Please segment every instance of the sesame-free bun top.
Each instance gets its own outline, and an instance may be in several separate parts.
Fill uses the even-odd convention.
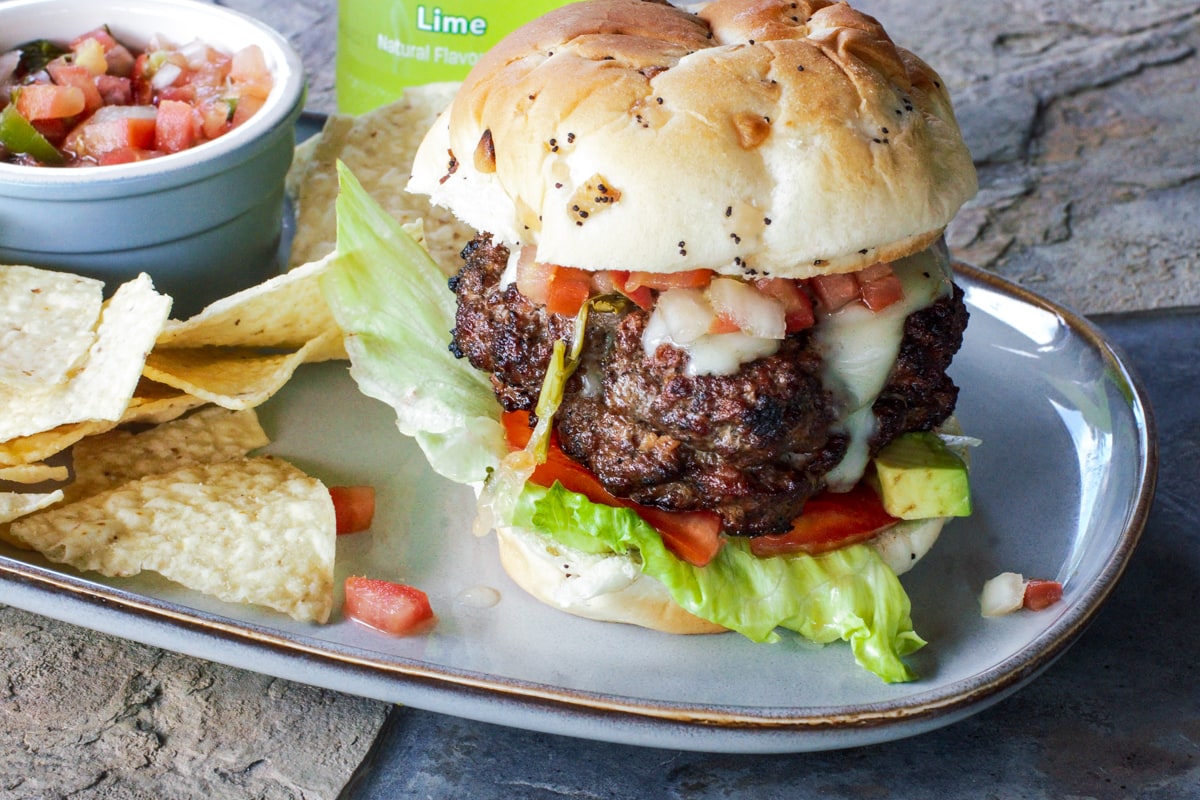
[[[534,244],[540,261],[591,269],[621,269],[671,272],[706,267],[724,273],[803,278],[829,272],[844,272],[905,255],[930,245],[976,188],[975,172],[941,79],[924,61],[894,45],[878,22],[844,4],[818,0],[717,0],[695,15],[663,3],[639,0],[586,0],[561,7],[515,31],[481,59],[418,150],[409,187],[511,247]]]

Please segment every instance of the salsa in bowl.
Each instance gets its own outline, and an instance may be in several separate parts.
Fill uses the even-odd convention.
[[[143,271],[150,275],[158,288],[176,298],[175,316],[195,311],[211,300],[264,280],[280,268],[278,254],[284,203],[284,182],[294,148],[294,126],[303,106],[306,85],[299,56],[283,37],[262,23],[230,9],[189,0],[123,0],[119,3],[82,0],[7,0],[0,4],[0,53],[42,40],[66,45],[94,31],[105,31],[135,58],[163,52],[163,45],[186,48],[203,46],[229,56],[254,51],[270,81],[252,110],[214,138],[199,137],[174,152],[142,154],[101,164],[92,156],[88,168],[48,167],[26,156],[0,161],[0,262],[54,268],[100,278],[113,287]],[[125,107],[150,106],[158,117],[164,102],[161,92],[147,102]],[[114,102],[114,115],[129,114]],[[167,93],[167,101],[181,102],[180,96]],[[172,80],[168,89],[186,85]]]

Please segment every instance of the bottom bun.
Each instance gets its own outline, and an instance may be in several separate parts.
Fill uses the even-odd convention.
[[[691,614],[676,603],[663,584],[643,574],[633,558],[619,554],[594,555],[564,546],[542,535],[518,528],[506,527],[497,531],[501,564],[516,584],[541,602],[576,616],[607,622],[621,622],[675,634],[723,633],[725,628]],[[906,572],[929,551],[938,537],[945,520],[938,518],[898,523],[869,542],[897,575]]]
[[[594,555],[560,545],[547,537],[519,528],[502,528],[497,531],[501,564],[510,577],[523,589],[545,604],[577,616],[601,621],[626,623],[676,634],[722,633],[725,628],[691,614],[674,602],[664,585],[642,573],[632,557],[616,554]]]

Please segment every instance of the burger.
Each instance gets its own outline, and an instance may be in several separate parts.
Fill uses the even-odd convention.
[[[457,366],[485,377],[507,442],[480,489],[486,526],[497,530],[502,565],[516,583],[540,600],[572,614],[682,634],[736,630],[756,640],[773,640],[780,626],[819,642],[848,639],[859,662],[889,681],[913,677],[900,658],[923,644],[911,626],[909,601],[896,577],[929,549],[952,508],[918,497],[916,518],[887,505],[887,480],[912,487],[943,473],[958,389],[947,373],[968,321],[962,293],[954,284],[942,231],[977,186],[944,82],[923,60],[894,44],[877,21],[843,3],[820,0],[715,0],[695,13],[653,0],[582,0],[547,14],[512,33],[479,61],[417,150],[408,191],[423,194],[477,231],[450,286],[456,303],[449,347]],[[918,470],[880,466],[885,455],[923,446]]]

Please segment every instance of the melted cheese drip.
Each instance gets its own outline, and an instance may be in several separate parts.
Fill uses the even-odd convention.
[[[856,302],[819,320],[813,333],[824,356],[823,383],[839,403],[839,421],[833,430],[848,435],[848,450],[841,463],[826,475],[828,487],[834,491],[846,491],[861,479],[869,459],[868,445],[878,425],[872,407],[889,376],[898,354],[906,318],[913,313],[927,307],[952,290],[947,256],[944,247],[937,246],[893,263],[893,270],[904,286],[904,298],[875,314]]]

